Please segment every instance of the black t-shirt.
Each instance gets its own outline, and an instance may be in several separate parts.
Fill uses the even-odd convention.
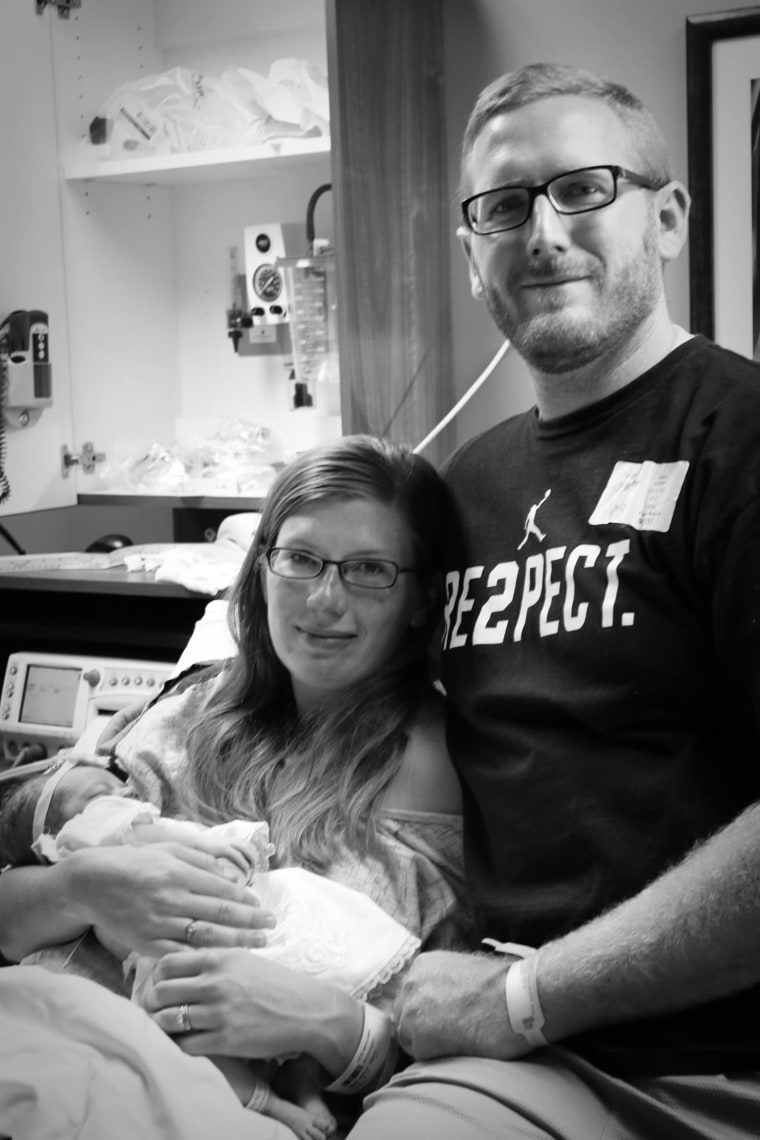
[[[464,788],[466,863],[480,935],[541,946],[632,895],[760,797],[760,367],[697,336],[618,393],[580,411],[544,424],[533,411],[499,424],[456,452],[445,472],[456,508],[448,559],[443,678],[450,701],[449,745]],[[619,1070],[693,1071],[760,1066],[760,989],[681,1014],[634,1023],[590,1036],[584,1047],[607,1043],[595,1059]]]

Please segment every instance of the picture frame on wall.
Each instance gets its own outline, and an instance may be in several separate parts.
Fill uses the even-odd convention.
[[[760,361],[760,217],[760,5],[710,14],[698,15],[686,18],[688,175],[692,204],[689,241],[691,331],[705,334],[726,347]]]

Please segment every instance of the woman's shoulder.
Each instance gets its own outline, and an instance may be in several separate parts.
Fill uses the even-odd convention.
[[[436,694],[424,707],[408,734],[408,742],[402,758],[401,766],[391,782],[382,800],[382,808],[386,810],[409,810],[457,814],[461,812],[461,788],[446,746],[445,731],[445,709],[443,697]]]

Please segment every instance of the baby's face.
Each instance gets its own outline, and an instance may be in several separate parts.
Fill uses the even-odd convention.
[[[89,766],[75,766],[62,777],[56,792],[56,797],[61,796],[60,805],[65,819],[69,820],[82,811],[91,800],[106,795],[124,795],[126,791],[125,784],[109,771]]]

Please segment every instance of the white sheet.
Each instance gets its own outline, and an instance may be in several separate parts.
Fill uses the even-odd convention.
[[[39,966],[12,966],[0,969],[0,1135],[20,1140],[201,1140],[220,1136],[227,1140],[293,1140],[294,1134],[284,1125],[243,1108],[218,1070],[206,1059],[186,1056],[151,1020],[142,1009],[85,978],[53,973]]]

